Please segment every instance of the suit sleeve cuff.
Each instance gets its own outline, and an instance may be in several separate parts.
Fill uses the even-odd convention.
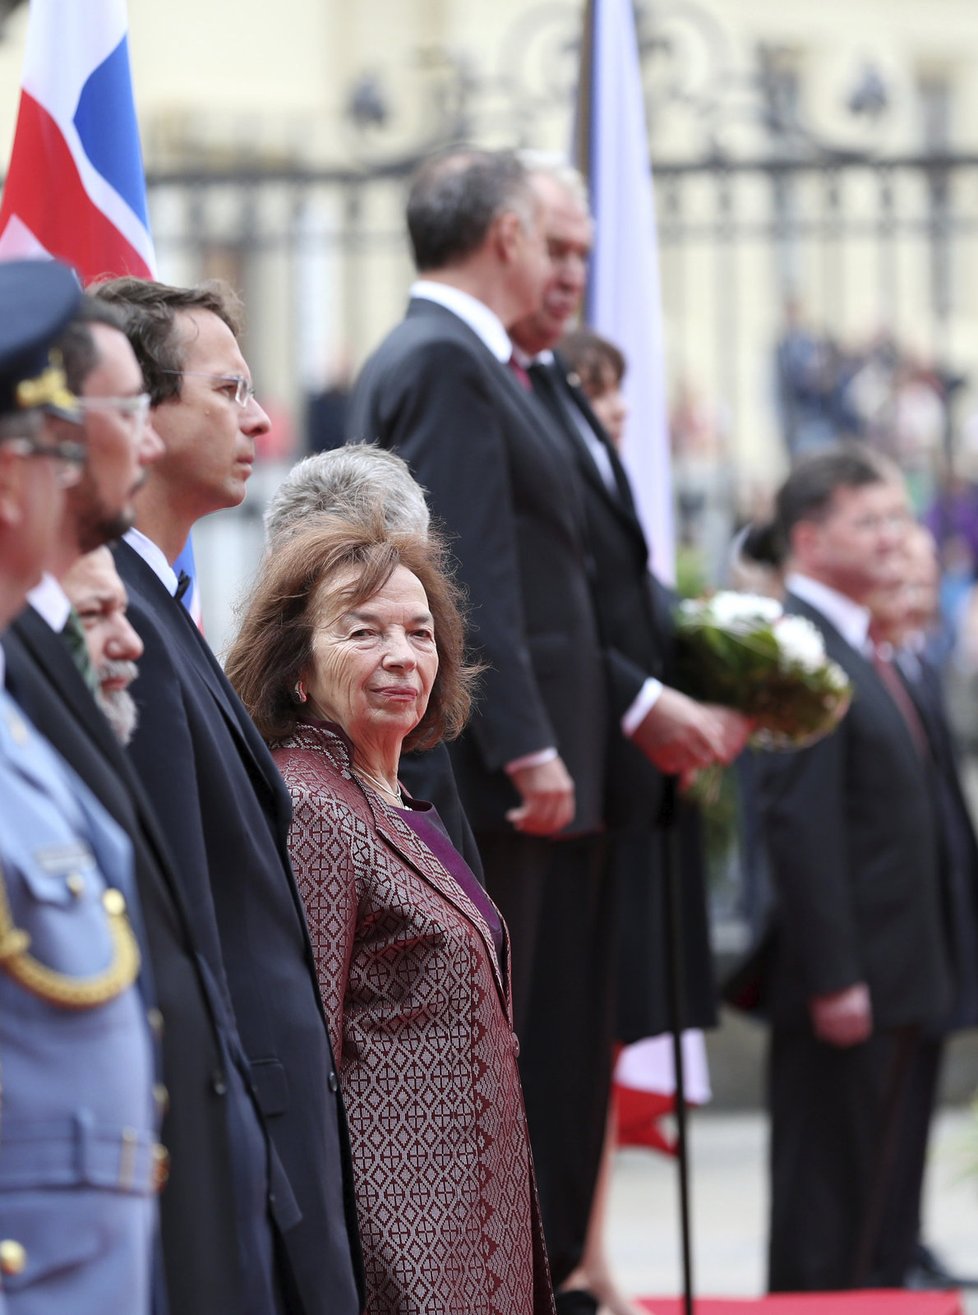
[[[649,677],[644,683],[638,694],[623,716],[620,723],[624,734],[629,738],[633,736],[646,716],[655,705],[659,698],[663,689],[663,683],[657,679]]]
[[[509,776],[522,769],[543,765],[554,760],[558,757],[558,751],[554,746],[524,755],[505,764],[504,769]]]

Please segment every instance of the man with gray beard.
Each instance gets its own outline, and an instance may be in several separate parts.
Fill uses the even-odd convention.
[[[79,558],[62,578],[61,584],[76,613],[84,635],[87,651],[96,679],[95,699],[123,747],[128,744],[135,730],[139,711],[128,689],[138,673],[137,663],[143,652],[142,641],[126,618],[128,597],[108,548],[103,546]]]

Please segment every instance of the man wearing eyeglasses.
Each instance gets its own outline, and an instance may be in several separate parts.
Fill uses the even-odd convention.
[[[133,688],[141,716],[128,752],[163,824],[209,968],[222,984],[233,1008],[269,1145],[269,1179],[258,1203],[271,1224],[247,1258],[253,1269],[261,1261],[272,1272],[280,1309],[307,1315],[359,1315],[362,1289],[342,1106],[306,928],[286,848],[292,807],[271,756],[203,638],[178,600],[178,581],[173,566],[197,520],[243,501],[258,441],[270,424],[254,396],[249,368],[239,345],[240,309],[231,291],[219,283],[186,289],[121,278],[100,286],[97,296],[122,308],[151,400],[151,420],[164,445],[164,456],[151,467],[137,499],[137,521],[114,552],[129,598],[129,618],[145,646]],[[245,1198],[253,1224],[255,1198]]]
[[[148,1016],[150,974],[141,972],[146,952],[132,931],[140,925],[131,847],[126,835],[45,740],[2,684],[9,632],[0,651],[0,1049],[3,1083],[2,1134],[0,1138],[0,1308],[10,1312],[70,1310],[80,1315],[111,1310],[150,1315],[157,1197],[166,1159],[156,1140],[158,1113],[153,1099],[154,1047]],[[81,416],[51,343],[74,313],[82,293],[68,267],[47,261],[0,264],[0,629],[22,608],[26,590],[58,556],[67,489],[79,486],[86,450],[77,440]]]
[[[253,1251],[250,1222],[238,1218],[239,1202],[252,1194],[263,1217],[266,1145],[244,1071],[240,1040],[219,978],[206,970],[198,928],[178,881],[168,843],[137,776],[81,672],[91,672],[82,628],[69,622],[69,599],[63,587],[86,553],[121,536],[134,521],[136,493],[164,449],[151,424],[142,373],[125,334],[123,313],[90,297],[84,298],[58,344],[66,375],[80,402],[83,467],[62,466],[73,482],[60,507],[50,576],[30,595],[31,605],[14,622],[7,638],[8,686],[23,708],[130,838],[162,1029],[161,1042],[165,1087],[157,1092],[164,1119],[161,1135],[171,1154],[170,1178],[161,1199],[162,1250],[171,1310],[187,1315],[206,1315],[224,1308],[265,1313],[274,1300],[269,1280],[254,1279],[241,1258]],[[110,555],[106,566],[121,591]]]

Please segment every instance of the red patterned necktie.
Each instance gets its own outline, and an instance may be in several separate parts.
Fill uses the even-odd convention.
[[[526,369],[517,359],[514,352],[507,362],[508,368],[516,379],[522,389],[527,392],[532,392],[532,384],[529,373]]]
[[[904,719],[919,754],[925,759],[931,756],[928,737],[914,702],[896,668],[891,658],[874,646],[872,654],[873,666]]]

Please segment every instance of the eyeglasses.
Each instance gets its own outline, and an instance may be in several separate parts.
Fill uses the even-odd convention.
[[[0,441],[0,445],[17,455],[25,458],[40,457],[50,458],[55,462],[56,478],[60,487],[68,488],[77,484],[81,478],[83,469],[87,459],[87,450],[83,444],[67,441],[52,443],[43,443],[27,437],[12,437]]]
[[[255,390],[251,382],[241,375],[231,375],[213,374],[206,372],[173,370],[163,369],[158,372],[165,374],[204,378],[234,388],[234,400],[240,407],[245,408],[255,397]]]
[[[147,392],[126,397],[83,397],[78,399],[78,405],[84,413],[108,410],[117,412],[126,421],[131,432],[135,435],[141,434],[145,428],[150,408],[150,396]]]

